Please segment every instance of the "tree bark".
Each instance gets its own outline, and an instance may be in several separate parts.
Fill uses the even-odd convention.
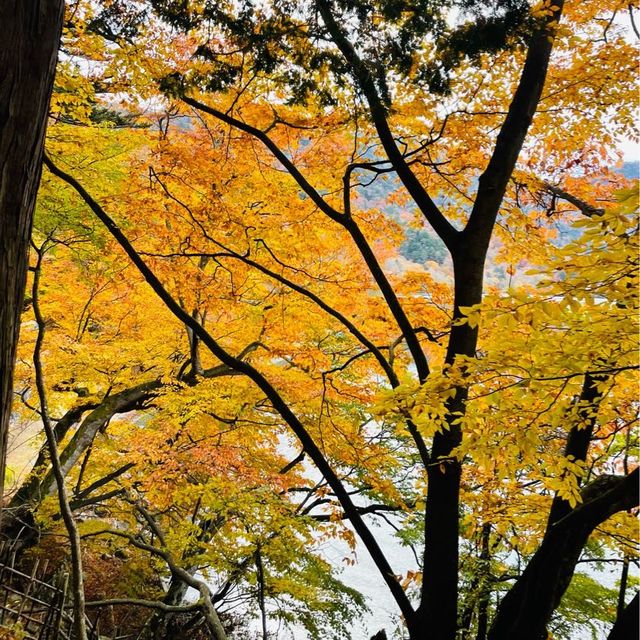
[[[491,158],[479,180],[475,201],[465,228],[454,240],[448,243],[454,266],[454,320],[462,318],[461,307],[470,307],[482,303],[484,266],[495,223],[506,189],[542,94],[553,44],[553,23],[561,19],[563,0],[557,0],[544,28],[532,36],[518,85],[497,138]],[[455,640],[457,631],[459,503],[462,469],[459,461],[451,460],[442,464],[428,467],[428,482],[425,515],[425,536],[424,567],[421,603],[417,614],[419,631],[411,635],[417,639],[427,636],[433,640]],[[456,395],[447,405],[449,429],[435,434],[431,457],[435,460],[448,458],[462,438],[459,419],[466,411],[467,389],[460,386]],[[477,328],[453,323],[445,363],[452,364],[459,355],[470,357],[475,356],[478,334]]]
[[[618,617],[610,633],[606,640],[626,640],[638,638],[640,635],[639,617],[640,613],[640,602],[639,595],[638,592]]]
[[[589,536],[596,527],[615,513],[632,508],[638,504],[638,468],[625,477],[604,476],[586,486],[583,492],[583,503],[549,528],[538,550],[532,558],[522,575],[501,602],[489,634],[489,640],[547,640],[546,627],[554,610],[558,605],[571,580],[576,564]]]
[[[0,6],[0,302],[0,504],[4,488],[8,433],[13,391],[13,369],[16,353],[28,263],[29,243],[36,195],[40,180],[42,152],[64,12],[64,0],[2,0]]]
[[[606,381],[608,376],[593,376],[587,373],[584,378],[582,390],[577,402],[579,406],[578,413],[578,423],[573,425],[569,432],[564,452],[565,459],[572,455],[574,460],[582,461],[586,460],[596,422],[597,409],[603,394],[598,387],[598,383]],[[548,529],[569,513],[572,509],[568,502],[557,494],[553,500],[548,519],[547,528]]]

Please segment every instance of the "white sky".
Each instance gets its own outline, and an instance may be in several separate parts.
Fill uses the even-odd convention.
[[[639,144],[628,139],[625,139],[620,141],[618,148],[623,154],[624,161],[628,162],[640,160],[640,144]]]

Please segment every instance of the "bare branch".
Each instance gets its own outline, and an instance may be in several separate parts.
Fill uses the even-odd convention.
[[[202,606],[200,602],[184,605],[169,605],[159,601],[153,601],[141,599],[129,598],[119,598],[115,599],[103,600],[88,602],[85,604],[86,608],[100,608],[123,605],[156,609],[160,610],[166,613],[186,613],[200,610]]]
[[[595,207],[558,187],[544,181],[544,188],[555,197],[563,199],[573,205],[585,215],[589,217],[600,216],[604,214],[604,209]]]
[[[351,67],[353,75],[368,103],[370,112],[380,140],[390,161],[394,167],[398,176],[429,223],[447,246],[451,248],[458,234],[456,230],[441,212],[412,171],[395,141],[386,117],[386,110],[381,101],[371,74],[366,65],[360,58],[332,13],[329,2],[322,0],[318,4],[319,11],[333,41]]]

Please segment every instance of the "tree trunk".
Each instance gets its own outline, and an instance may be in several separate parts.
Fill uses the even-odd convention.
[[[632,600],[618,617],[607,639],[608,640],[626,640],[638,638],[640,634],[640,627],[639,622],[640,608],[639,595],[637,592]]]
[[[546,626],[570,582],[578,559],[592,531],[600,524],[615,513],[635,507],[638,503],[638,469],[625,477],[603,476],[586,487],[583,492],[584,502],[548,529],[538,550],[534,555],[520,578],[502,600],[488,636],[490,640],[547,640]]]
[[[64,11],[64,0],[2,0],[0,6],[0,302],[0,497],[4,491],[7,440],[13,390],[13,369],[19,332],[28,262],[28,252],[34,206],[41,173],[41,161],[50,97],[52,89]]]
[[[485,522],[482,529],[482,545],[480,557],[480,569],[481,573],[480,580],[480,591],[478,605],[478,618],[476,640],[486,640],[488,625],[489,606],[491,593],[490,586],[491,554],[490,547],[491,525]]]
[[[563,0],[556,0],[547,20],[547,27],[535,34],[530,44],[517,88],[504,121],[498,134],[491,158],[479,180],[474,204],[464,229],[448,242],[454,266],[454,321],[462,318],[461,307],[470,307],[482,302],[484,264],[499,209],[541,96],[553,44],[553,23],[561,19]],[[458,508],[462,465],[455,459],[440,465],[438,458],[447,458],[463,437],[457,417],[464,415],[467,396],[467,389],[462,386],[447,407],[449,427],[446,431],[437,433],[433,440],[432,458],[437,465],[428,468],[428,484],[425,514],[425,544],[422,595],[418,615],[421,629],[428,630],[428,635],[415,635],[415,639],[425,637],[431,640],[455,640],[457,631],[458,569]],[[468,324],[453,323],[451,331],[445,364],[453,364],[458,356],[474,357],[479,332]]]
[[[625,600],[628,580],[629,566],[629,557],[625,554],[623,562],[618,598],[617,609],[617,619],[620,619],[623,615],[625,608]]]
[[[425,513],[424,575],[422,585],[421,604],[417,614],[421,631],[416,634],[410,629],[412,638],[427,638],[434,640],[455,640],[458,627],[457,605],[458,601],[458,569],[459,505],[461,474],[461,462],[449,456],[453,449],[459,445],[462,437],[460,424],[456,422],[458,417],[464,414],[467,397],[467,387],[460,387],[455,396],[447,405],[448,430],[435,433],[431,456],[433,463],[427,468],[428,486]],[[486,253],[482,251],[477,255],[458,249],[454,254],[455,294],[454,319],[462,318],[461,307],[470,307],[480,302],[482,298],[484,260]],[[453,324],[446,357],[446,364],[451,365],[459,355],[471,357],[475,354],[478,331],[467,324]]]

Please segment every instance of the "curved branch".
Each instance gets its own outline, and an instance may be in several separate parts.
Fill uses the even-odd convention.
[[[127,471],[136,465],[133,463],[127,463],[110,473],[89,485],[89,486],[85,488],[74,496],[76,500],[83,500],[98,489],[119,477]]]
[[[59,169],[45,153],[44,161],[49,170],[72,187],[105,226],[143,276],[151,288],[178,320],[192,329],[206,347],[224,364],[238,372],[247,376],[266,396],[274,408],[297,436],[304,449],[332,488],[346,513],[350,515],[351,522],[370,554],[407,621],[413,617],[414,611],[409,599],[397,579],[377,541],[357,511],[345,487],[310,434],[279,393],[263,375],[250,364],[231,355],[193,318],[186,312],[164,287],[157,277],[140,256],[114,221],[73,177]]]
[[[605,212],[604,208],[598,208],[586,202],[562,189],[547,182],[542,183],[546,191],[550,193],[555,197],[563,199],[573,205],[587,217],[602,216]]]
[[[142,402],[149,399],[154,392],[163,385],[159,380],[153,380],[122,391],[106,397],[82,422],[71,439],[60,454],[61,472],[65,477],[93,441],[96,435],[114,414],[129,411],[139,407]],[[44,497],[52,494],[55,490],[55,478],[53,472],[49,471],[41,480],[36,474],[22,486],[12,499],[10,506],[19,507],[33,501],[38,502]]]
[[[82,405],[71,410],[61,419],[64,428],[58,431],[59,435],[65,433],[73,424],[72,419],[78,420],[89,406],[95,407],[83,420],[70,440],[60,454],[62,472],[66,476],[91,444],[97,434],[115,414],[124,413],[137,409],[153,398],[164,385],[163,380],[155,379],[107,396],[98,404]],[[51,470],[43,478],[38,473],[46,463],[46,457],[42,452],[33,468],[32,474],[14,495],[9,506],[18,509],[30,503],[36,503],[55,491],[55,479]],[[203,371],[200,377],[208,379],[239,374],[224,363]],[[262,344],[256,342],[248,345],[236,357],[241,360]],[[100,487],[100,481],[89,487],[92,490]],[[89,490],[85,489],[79,497],[85,496]],[[117,475],[125,471],[119,470],[110,475]],[[128,470],[129,464],[124,470]]]
[[[161,558],[168,566],[172,574],[200,593],[200,599],[197,605],[205,618],[215,640],[227,640],[227,636],[213,603],[211,592],[207,584],[191,575],[188,571],[177,565],[168,551],[143,542],[133,535],[122,531],[110,530],[102,530],[86,534],[82,537],[91,537],[101,535],[111,535],[128,540],[130,544],[157,557]],[[155,522],[153,528],[157,529]]]
[[[339,321],[376,359],[387,376],[391,385],[395,387],[399,384],[398,378],[386,359],[375,345],[343,314],[328,304],[317,295],[308,289],[277,273],[248,257],[240,254],[216,242],[227,254],[203,254],[195,253],[183,254],[192,256],[196,255],[211,256],[215,255],[216,258],[229,258],[238,260],[252,267],[309,299],[329,315]]]
[[[304,192],[320,210],[333,220],[342,224],[344,220],[344,214],[332,207],[308,181],[296,166],[265,132],[225,113],[214,108],[191,97],[183,95],[181,100],[195,109],[208,114],[223,122],[256,138],[267,148],[293,178]]]
[[[616,513],[636,507],[639,501],[638,481],[640,473],[637,468],[627,476],[605,476],[586,486],[582,493],[585,502],[556,522],[548,529],[539,548],[518,580],[502,600],[488,636],[489,640],[509,640],[513,638],[524,640],[537,640],[546,637],[546,626],[570,582],[580,555],[590,535],[597,526]]]
[[[334,43],[351,67],[354,77],[367,101],[371,116],[384,149],[399,178],[428,222],[448,248],[452,248],[459,233],[444,216],[415,175],[398,147],[388,124],[386,110],[380,99],[372,76],[366,65],[360,58],[335,18],[327,1],[323,0],[317,3],[320,14]]]
[[[115,606],[122,605],[156,609],[160,610],[166,613],[184,613],[201,610],[202,606],[198,602],[186,605],[169,605],[159,601],[152,601],[143,599],[127,598],[112,599],[87,602],[85,605],[86,608],[101,608],[109,606]]]
[[[64,439],[70,428],[80,420],[84,413],[97,407],[99,403],[93,402],[87,402],[75,406],[68,410],[56,423],[54,430],[56,442],[59,443]],[[39,480],[34,476],[29,480],[22,484],[12,499],[10,506],[15,507],[24,502],[28,495],[32,494],[37,482],[39,485]],[[37,474],[38,471],[46,467],[49,459],[48,450],[48,446],[45,442],[39,450],[38,455],[32,467],[32,473]]]
[[[363,507],[357,507],[358,511],[360,515],[371,514],[375,515],[388,512],[393,513],[401,512],[405,510],[405,508],[397,506],[374,503]],[[309,517],[318,522],[332,522],[336,520],[336,516],[327,514],[316,514],[304,513]],[[319,499],[307,507],[304,511],[309,511],[324,502],[325,504],[331,501],[327,499]],[[350,519],[348,515],[344,513],[337,515],[337,520],[348,520]]]
[[[78,640],[87,640],[87,630],[85,620],[85,603],[84,578],[80,538],[78,530],[69,501],[64,479],[65,475],[63,472],[53,425],[49,417],[48,405],[41,354],[46,328],[46,323],[41,311],[39,303],[39,287],[42,261],[45,251],[44,246],[36,250],[38,258],[34,274],[32,289],[33,310],[38,330],[33,355],[36,383],[40,406],[40,413],[48,445],[54,483],[57,490],[60,511],[69,539],[71,558],[73,597],[73,628]]]

